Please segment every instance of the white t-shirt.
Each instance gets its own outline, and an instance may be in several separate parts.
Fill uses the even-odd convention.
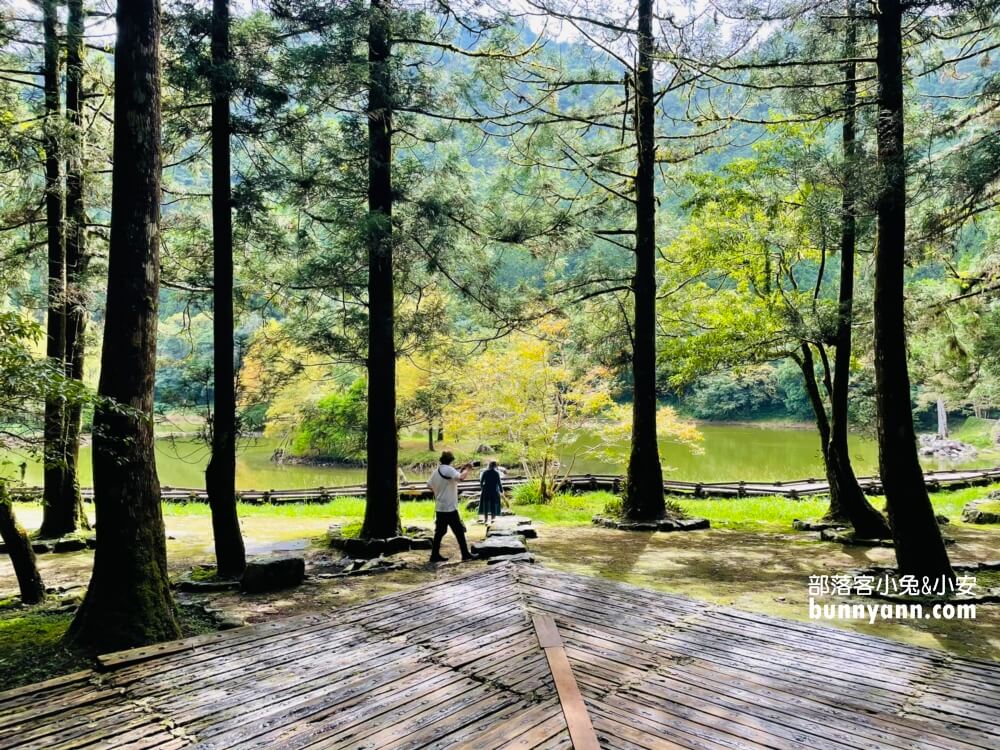
[[[429,487],[433,490],[436,500],[435,512],[451,512],[457,510],[458,504],[458,485],[461,473],[452,466],[441,464],[434,472],[428,481]]]

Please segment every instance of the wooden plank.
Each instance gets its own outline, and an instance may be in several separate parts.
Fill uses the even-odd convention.
[[[562,647],[563,642],[558,629],[552,617],[547,615],[533,615],[532,620],[540,648],[557,648]]]
[[[180,748],[193,743],[204,749],[425,750],[563,750],[602,747],[606,750],[800,750],[1000,750],[1000,663],[957,658],[943,653],[805,623],[781,620],[582,576],[528,568],[480,570],[319,617],[305,617],[167,644],[163,650],[140,649],[111,656],[107,673],[84,672],[0,696],[1,748]],[[573,734],[580,721],[588,722],[590,745]]]
[[[534,615],[532,618],[539,643],[544,650],[556,687],[566,724],[575,750],[600,750],[600,745],[562,643],[561,637],[552,618],[547,615]]]

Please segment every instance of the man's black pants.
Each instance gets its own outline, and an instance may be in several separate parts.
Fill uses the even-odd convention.
[[[463,558],[469,557],[470,553],[467,546],[465,535],[465,528],[461,520],[459,510],[448,512],[437,512],[434,538],[431,557],[436,558],[440,556],[440,545],[449,527],[456,537]]]

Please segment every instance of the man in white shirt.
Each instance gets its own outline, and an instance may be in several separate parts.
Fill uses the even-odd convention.
[[[432,552],[430,562],[444,562],[448,559],[440,555],[440,545],[448,529],[450,527],[457,540],[464,561],[474,559],[467,546],[464,527],[458,509],[459,493],[458,484],[468,476],[471,465],[467,464],[459,469],[453,467],[454,456],[449,450],[441,454],[440,464],[429,479],[428,484],[435,496],[436,521]]]

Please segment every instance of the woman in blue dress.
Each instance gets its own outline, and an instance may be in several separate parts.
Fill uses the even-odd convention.
[[[496,461],[491,461],[487,469],[483,471],[480,478],[481,490],[479,509],[479,515],[482,516],[484,522],[489,522],[491,516],[494,521],[501,513],[501,496],[503,489],[501,476]]]

